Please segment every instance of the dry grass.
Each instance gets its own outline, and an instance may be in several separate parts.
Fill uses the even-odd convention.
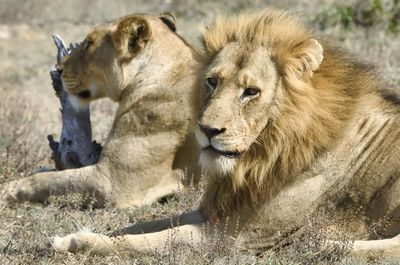
[[[244,8],[260,9],[268,5],[286,8],[298,13],[317,30],[321,30],[342,45],[380,66],[385,77],[395,85],[400,85],[400,37],[395,28],[390,28],[388,17],[395,18],[399,8],[399,0],[379,0],[385,13],[374,23],[366,25],[357,22],[357,9],[348,14],[347,8],[358,8],[358,3],[368,1],[300,0],[253,0],[191,1],[175,0],[139,1],[122,0],[115,3],[104,0],[96,1],[82,0],[78,1],[42,0],[33,1],[15,0],[0,0],[0,183],[29,175],[33,168],[51,165],[46,137],[50,133],[57,135],[60,131],[60,118],[57,101],[52,90],[48,72],[54,63],[56,50],[51,41],[51,33],[58,32],[68,41],[81,40],[91,27],[106,20],[126,14],[140,12],[160,13],[169,10],[178,15],[178,32],[195,44],[199,21],[210,22],[219,10],[235,12]],[[338,264],[366,264],[366,260],[346,258],[341,250],[331,253],[316,254],[313,244],[317,244],[321,238],[297,237],[291,248],[284,248],[276,252],[247,253],[239,252],[236,248],[225,246],[220,239],[209,240],[202,250],[195,251],[189,247],[177,246],[172,242],[165,247],[166,255],[157,254],[126,257],[114,256],[101,257],[97,256],[57,254],[49,246],[49,238],[54,235],[65,235],[84,226],[103,233],[140,221],[172,215],[194,207],[202,191],[196,191],[187,196],[179,195],[164,202],[137,209],[116,210],[111,208],[95,209],[82,207],[82,198],[78,196],[54,198],[45,206],[27,203],[14,208],[0,208],[0,264],[153,264],[157,263],[176,264]],[[92,105],[92,116],[94,136],[97,140],[104,141],[111,124],[116,105],[107,100],[102,100]],[[373,264],[400,264],[397,260],[369,261]],[[353,21],[351,26],[345,23]],[[376,19],[374,11],[372,19]]]

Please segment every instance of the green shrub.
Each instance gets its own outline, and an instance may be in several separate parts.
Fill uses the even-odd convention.
[[[323,30],[329,27],[340,26],[347,30],[351,30],[357,27],[362,27],[366,28],[371,27],[382,27],[387,31],[396,33],[400,32],[400,0],[358,0],[351,4],[342,4],[333,6],[317,15],[314,20],[321,30]]]

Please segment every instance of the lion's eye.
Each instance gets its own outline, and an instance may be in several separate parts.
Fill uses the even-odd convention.
[[[218,79],[213,77],[207,77],[205,81],[205,85],[209,93],[213,92],[216,88],[218,84]]]
[[[260,89],[255,87],[250,87],[245,89],[244,89],[243,93],[243,97],[250,97],[258,95],[260,93]]]

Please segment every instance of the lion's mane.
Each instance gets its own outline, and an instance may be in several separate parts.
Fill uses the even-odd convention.
[[[238,42],[243,45],[249,45],[266,47],[271,52],[273,61],[276,63],[283,87],[280,95],[276,97],[272,110],[273,116],[251,147],[239,160],[233,173],[223,177],[209,174],[207,187],[201,206],[210,219],[214,220],[230,216],[239,216],[246,208],[255,210],[264,202],[281,190],[283,186],[293,181],[297,175],[308,167],[316,157],[333,146],[344,131],[354,111],[357,98],[371,90],[378,85],[374,67],[360,61],[339,48],[335,47],[308,29],[295,17],[283,11],[268,9],[258,13],[244,13],[237,16],[219,16],[211,26],[203,29],[203,44],[205,48],[205,66],[230,42]],[[317,39],[323,48],[323,60],[317,69],[313,69],[315,63],[309,53],[313,52],[303,48],[299,44],[311,39]]]

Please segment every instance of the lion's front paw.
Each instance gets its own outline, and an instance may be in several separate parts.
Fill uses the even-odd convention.
[[[9,205],[15,203],[19,201],[20,194],[24,192],[21,188],[19,184],[19,181],[13,181],[11,182],[3,185],[1,189],[0,196],[0,205]]]
[[[63,253],[70,252],[72,253],[88,251],[92,249],[96,244],[100,238],[98,234],[90,232],[86,230],[83,230],[76,233],[70,234],[64,237],[55,236],[52,241],[52,245],[55,250]]]
[[[76,234],[71,234],[65,237],[62,237],[56,236],[53,238],[52,245],[55,250],[59,252],[64,252],[62,253],[70,252],[74,253],[79,251],[82,247],[82,242],[79,241],[79,237],[76,232]]]
[[[9,205],[14,204],[20,202],[28,201],[41,202],[45,201],[49,196],[49,191],[41,186],[42,183],[37,180],[36,176],[31,176],[33,177],[29,177],[13,181],[3,185],[1,189],[0,196],[0,205]]]

